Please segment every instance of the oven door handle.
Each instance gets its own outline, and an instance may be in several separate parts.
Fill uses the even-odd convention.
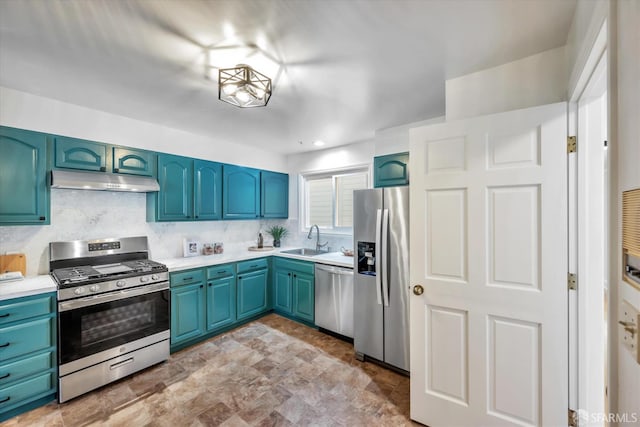
[[[136,288],[100,294],[58,303],[58,311],[62,312],[83,307],[91,306],[99,304],[118,300],[131,297],[138,296],[169,289],[169,282],[161,282]]]

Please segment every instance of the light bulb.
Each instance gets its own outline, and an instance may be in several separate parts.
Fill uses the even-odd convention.
[[[233,84],[228,84],[223,86],[223,93],[226,95],[230,95],[237,91],[237,86]]]
[[[235,94],[235,97],[240,101],[244,103],[250,100],[250,96],[244,88],[243,89],[239,89]]]

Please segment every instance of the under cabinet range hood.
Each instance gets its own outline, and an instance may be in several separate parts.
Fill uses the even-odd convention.
[[[152,192],[159,191],[159,184],[155,178],[130,175],[95,172],[67,171],[60,170],[53,170],[51,178],[51,188],[76,189],[107,191],[136,192]]]

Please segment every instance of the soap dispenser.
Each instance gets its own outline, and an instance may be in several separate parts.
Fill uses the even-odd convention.
[[[258,249],[263,248],[263,245],[264,241],[263,236],[261,232],[259,232],[257,244]]]

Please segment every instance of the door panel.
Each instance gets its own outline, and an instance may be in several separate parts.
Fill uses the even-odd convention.
[[[130,149],[121,147],[113,147],[113,172],[116,173],[146,176],[153,176],[154,170],[154,153],[143,150]]]
[[[238,276],[237,285],[237,316],[238,320],[244,319],[258,314],[266,310],[268,302],[267,289],[267,269],[242,274]]]
[[[47,184],[47,160],[46,149],[47,145],[46,136],[43,134],[4,127],[0,127],[0,225],[25,224],[46,224],[50,223],[49,206],[49,190]]]
[[[288,174],[278,173],[275,172],[261,171],[261,216],[267,218],[288,218],[289,180]]]
[[[177,221],[190,219],[192,215],[193,164],[191,159],[184,157],[160,154],[158,157],[158,178],[160,189],[157,194],[158,212],[157,219],[161,221]]]
[[[236,317],[235,312],[235,276],[209,281],[207,289],[207,332],[233,323]]]
[[[291,315],[292,307],[292,275],[290,271],[279,268],[274,272],[274,309]]]
[[[196,219],[205,220],[212,220],[221,219],[222,215],[222,165],[218,163],[199,160],[194,160],[194,215]]]
[[[567,218],[566,105],[562,103],[430,126],[411,130],[411,284],[425,287],[421,296],[411,294],[411,418],[428,425],[566,425],[568,401],[567,286]]]
[[[383,306],[378,303],[376,283],[376,277],[371,275],[359,273],[356,261],[354,273],[354,343],[355,351],[380,360],[384,360],[383,321]],[[360,190],[354,191],[354,251],[358,250],[358,242],[376,242],[376,214],[378,209],[382,209],[382,190],[376,189],[374,190]],[[376,247],[375,257],[380,249]]]
[[[203,334],[205,329],[204,320],[204,306],[205,302],[204,295],[204,286],[200,283],[179,287],[171,290],[171,345],[176,344],[199,336]]]
[[[314,322],[314,315],[315,307],[314,300],[315,296],[314,285],[314,277],[306,274],[294,273],[293,288],[293,315],[310,322]]]
[[[225,164],[223,167],[223,219],[250,219],[260,217],[260,171],[254,169]]]
[[[388,257],[387,270],[383,272],[388,283],[389,305],[384,307],[384,361],[403,370],[409,371],[409,312],[408,308],[409,300],[409,259],[408,255],[409,247],[409,188],[404,187],[383,188],[384,209],[388,210],[388,253],[382,255]]]
[[[107,146],[101,143],[65,137],[54,137],[55,151],[55,166],[59,168],[67,168],[91,171],[106,171]]]

